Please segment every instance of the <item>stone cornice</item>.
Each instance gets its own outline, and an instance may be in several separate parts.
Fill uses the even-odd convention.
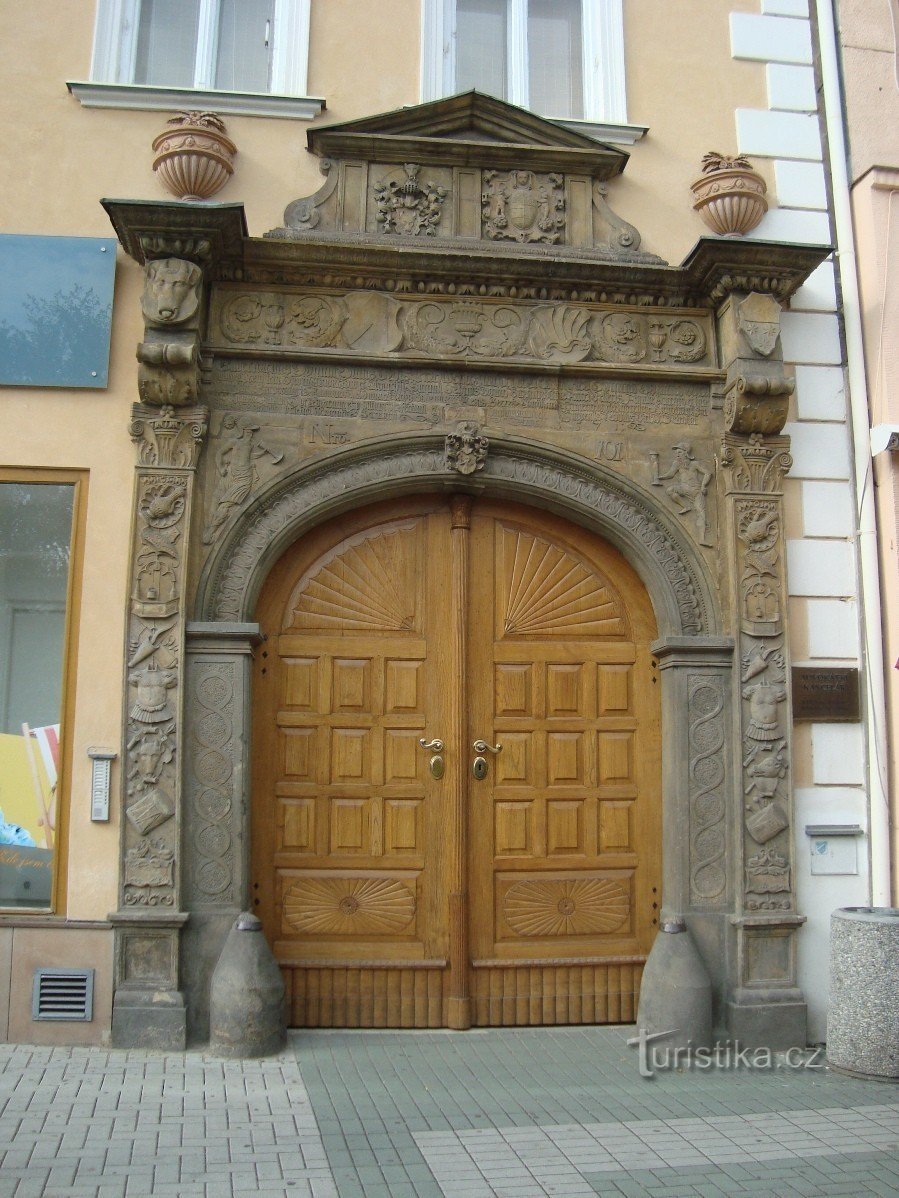
[[[832,253],[831,247],[709,237],[700,239],[680,266],[672,267],[654,260],[612,260],[598,252],[563,246],[532,246],[445,239],[386,238],[376,233],[304,233],[292,239],[249,238],[243,205],[106,199],[102,203],[126,252],[141,264],[154,257],[177,256],[203,262],[217,278],[252,283],[298,285],[321,284],[424,294],[523,296],[541,299],[575,299],[588,293],[596,302],[681,307],[715,307],[732,291],[753,291],[771,294],[786,303],[813,270]]]

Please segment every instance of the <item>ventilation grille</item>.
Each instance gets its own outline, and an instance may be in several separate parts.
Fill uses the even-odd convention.
[[[46,968],[35,971],[33,988],[32,1015],[33,1020],[90,1021],[92,1017],[94,969],[77,970]]]

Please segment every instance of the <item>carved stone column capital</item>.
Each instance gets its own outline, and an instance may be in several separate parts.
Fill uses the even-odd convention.
[[[137,448],[138,465],[158,468],[191,469],[195,467],[208,427],[208,411],[205,407],[181,408],[176,410],[170,405],[159,408],[135,403],[132,408],[132,417],[129,427],[129,433]]]
[[[792,458],[789,452],[791,439],[787,436],[773,436],[766,439],[759,433],[753,433],[745,439],[726,432],[721,449],[721,463],[724,473],[725,489],[728,494],[735,493],[770,495],[781,495],[783,488],[783,480],[792,465]]]

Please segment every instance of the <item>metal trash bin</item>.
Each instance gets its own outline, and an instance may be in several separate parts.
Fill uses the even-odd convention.
[[[835,911],[831,918],[830,986],[827,1039],[827,1059],[832,1068],[866,1077],[890,1079],[899,1078],[899,923],[899,908],[850,907]]]

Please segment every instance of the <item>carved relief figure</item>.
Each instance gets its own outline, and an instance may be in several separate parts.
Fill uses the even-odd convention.
[[[130,678],[131,685],[136,688],[136,699],[130,710],[130,718],[142,724],[158,724],[171,721],[174,717],[169,705],[167,692],[177,684],[177,675],[174,670],[161,668],[152,660],[144,669],[132,671]]]
[[[378,206],[378,221],[381,231],[385,233],[413,236],[421,235],[435,236],[440,219],[442,206],[449,190],[432,182],[421,185],[418,180],[420,166],[408,163],[403,165],[404,179],[397,178],[398,172],[384,177],[374,188]]]
[[[767,895],[788,893],[791,887],[790,876],[790,868],[786,857],[772,848],[764,848],[749,858],[746,868],[746,890],[749,895]],[[749,909],[789,909],[789,900],[750,900],[746,903]]]
[[[777,546],[780,530],[779,510],[775,501],[762,501],[737,504],[737,532],[746,547],[744,566],[740,580],[744,629],[755,635],[770,635],[778,630],[780,612],[777,564],[779,559]]]
[[[645,357],[646,347],[641,322],[634,315],[627,313],[611,313],[596,321],[593,332],[593,341],[598,358],[626,364],[638,362]]]
[[[124,865],[125,901],[127,905],[172,906],[174,901],[172,889],[174,882],[174,852],[167,847],[163,839],[151,841],[145,837],[126,853]]]
[[[533,172],[525,170],[514,170],[505,174],[489,170],[483,176],[485,187],[482,200],[485,236],[492,239],[505,239],[525,243],[539,242],[554,244],[560,241],[565,226],[563,176],[551,173],[540,178]]]
[[[139,529],[141,544],[135,563],[135,613],[144,618],[166,617],[178,609],[178,572],[179,556],[176,544],[181,530],[176,527],[185,510],[184,482],[173,483],[161,480],[148,486],[138,505],[139,513],[144,522]]]
[[[237,421],[233,416],[226,416],[222,425],[222,434],[227,438],[216,453],[215,466],[219,480],[213,509],[202,537],[203,544],[210,544],[234,511],[244,503],[258,479],[255,461],[268,455],[276,465],[283,459],[283,453],[276,453],[254,437],[260,425]]]
[[[144,318],[151,324],[167,326],[183,324],[198,313],[202,273],[199,267],[190,262],[174,257],[149,262],[145,269],[145,284],[141,302]]]
[[[707,493],[713,472],[696,459],[689,444],[684,442],[672,447],[673,458],[669,469],[663,473],[659,472],[658,453],[650,453],[652,468],[652,485],[660,486],[668,480],[674,480],[665,489],[682,515],[693,515],[700,543],[704,545],[710,545],[707,506]]]
[[[742,696],[749,706],[745,735],[744,772],[744,791],[748,798],[746,827],[752,837],[760,844],[766,843],[787,827],[790,821],[784,808],[777,800],[779,785],[788,772],[787,740],[781,727],[780,704],[786,700],[784,653],[774,645],[751,644],[742,656]],[[751,685],[744,685],[757,678],[762,680]]]

